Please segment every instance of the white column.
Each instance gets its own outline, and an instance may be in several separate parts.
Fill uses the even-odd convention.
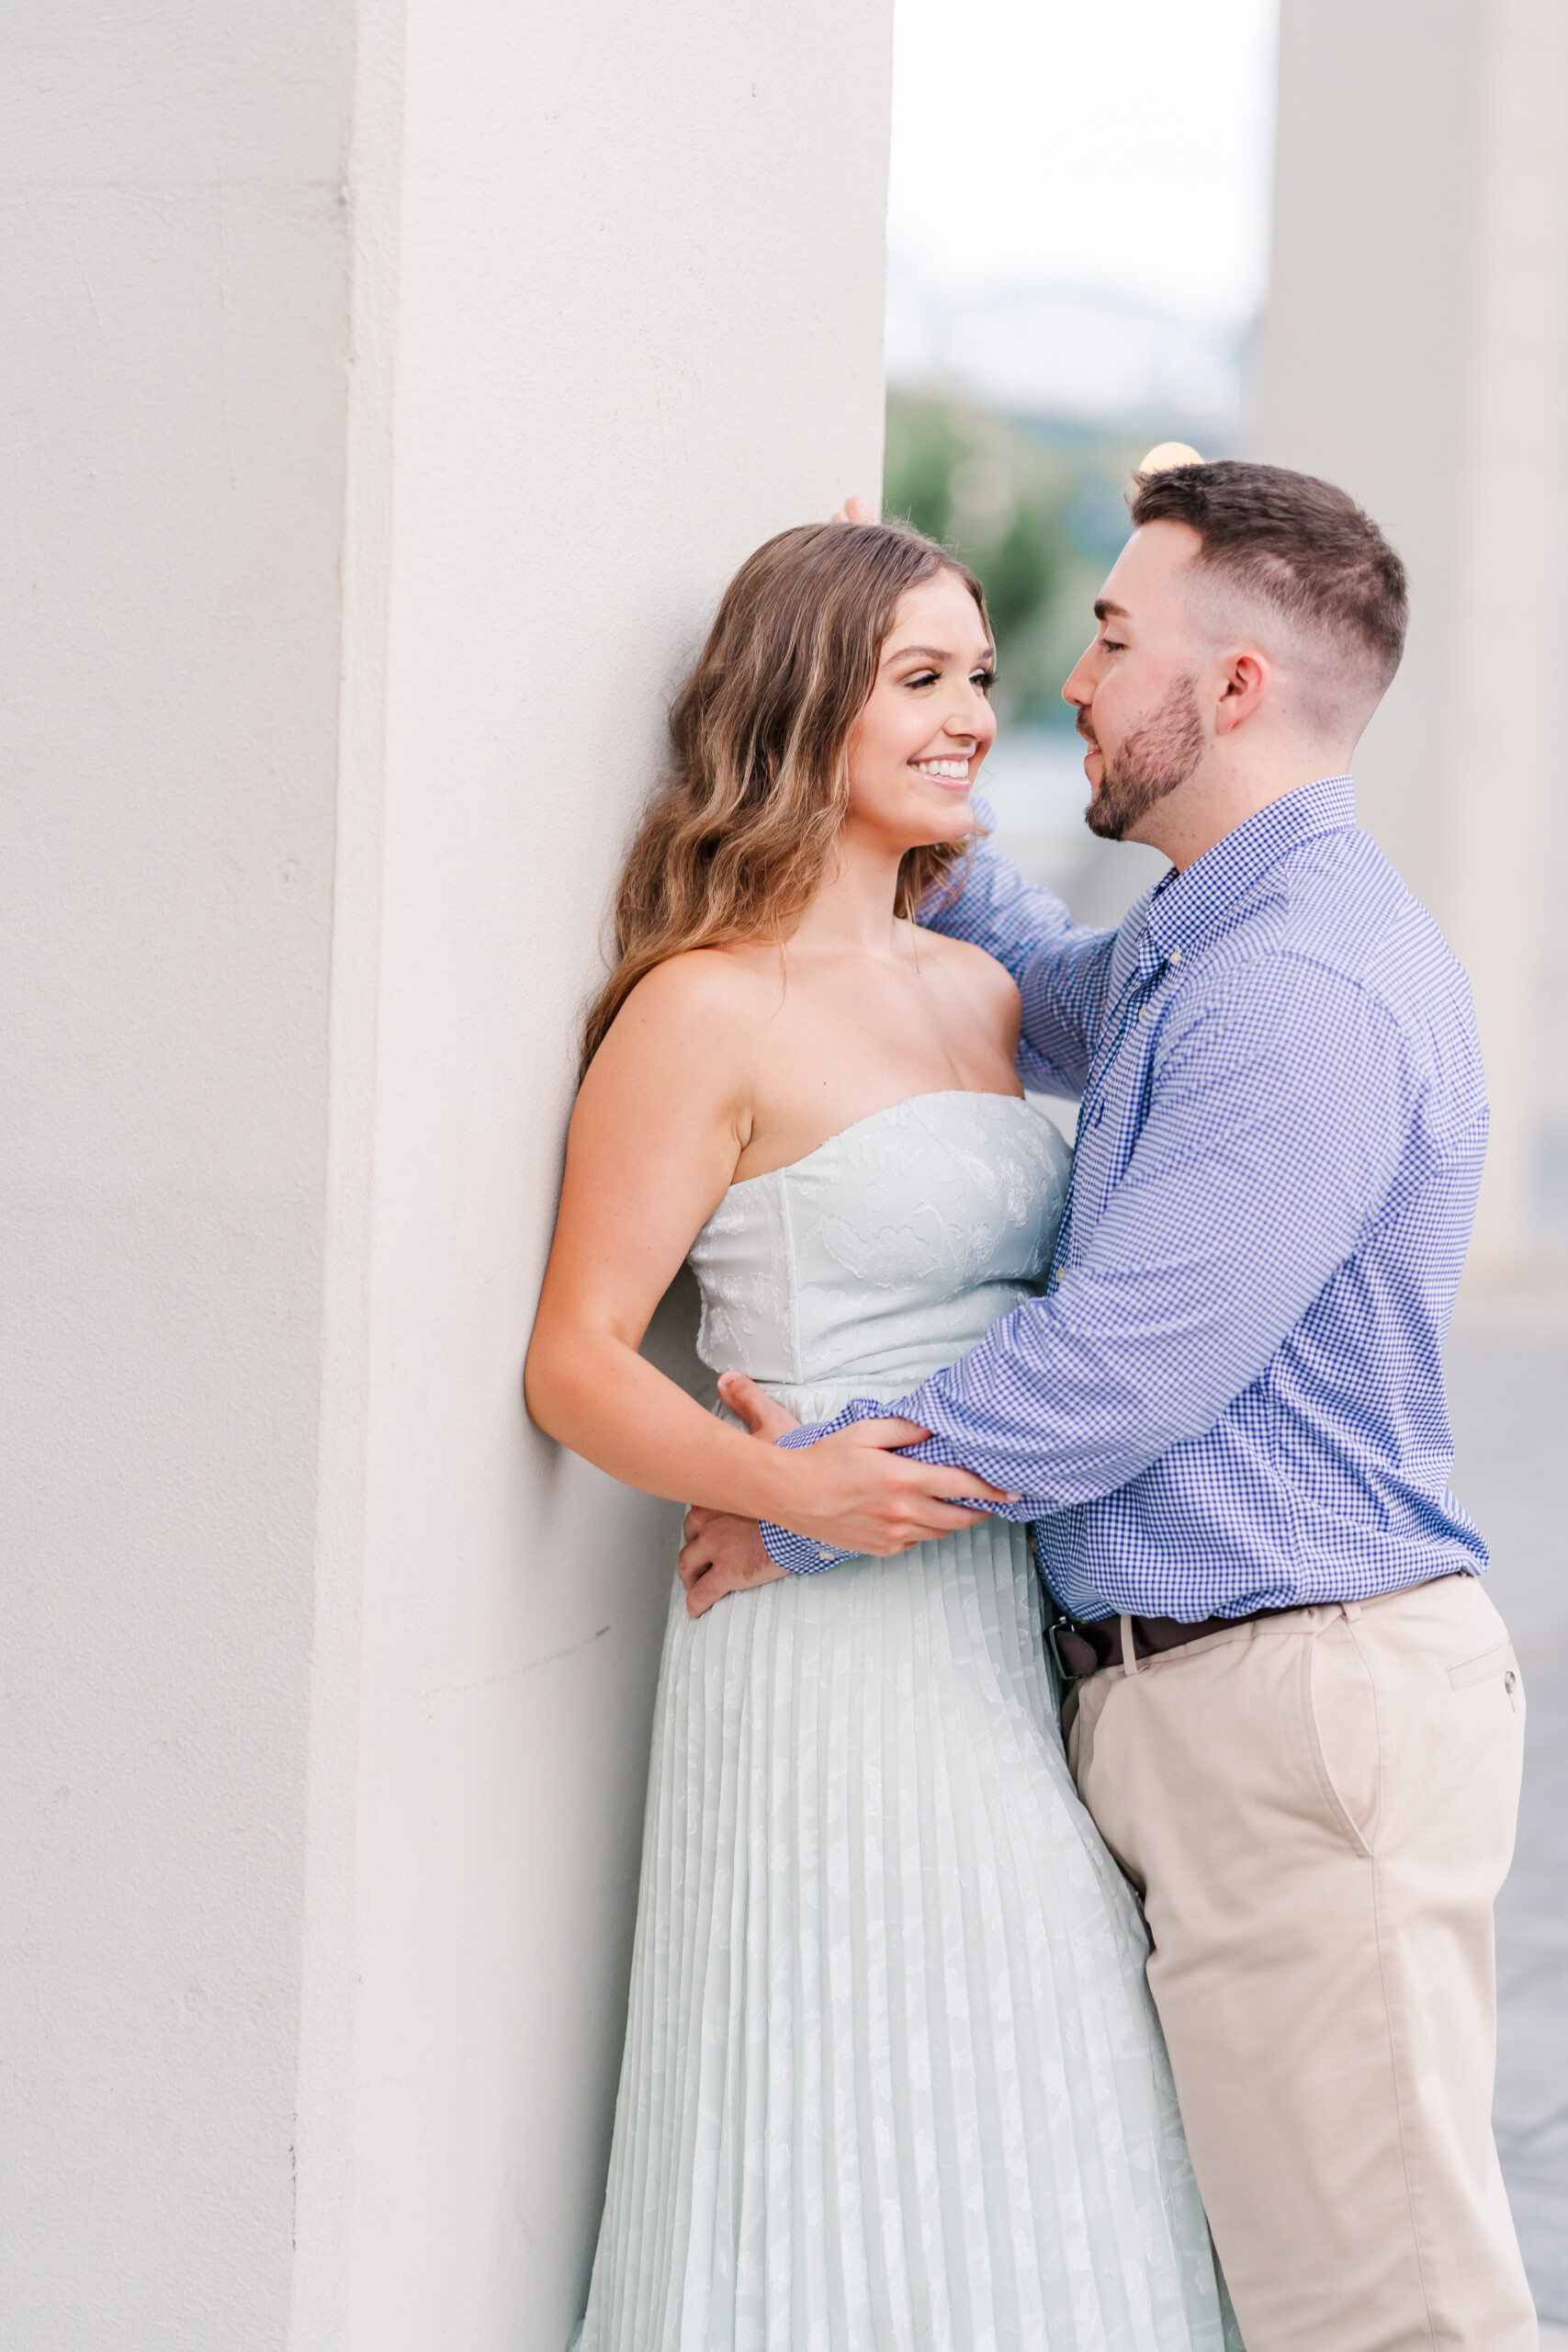
[[[539,9],[414,0],[407,12],[399,265],[360,255],[396,349],[390,433],[370,401],[367,465],[389,464],[389,594],[349,662],[386,662],[380,860],[366,820],[343,878],[351,900],[382,888],[374,1109],[341,1173],[369,1197],[361,1751],[340,1781],[342,1818],[358,1822],[358,1921],[321,1954],[320,1984],[358,1984],[350,2220],[341,2238],[331,2180],[342,2135],[328,2123],[324,2165],[301,2168],[310,2283],[296,2342],[343,2340],[367,2352],[459,2342],[557,2350],[577,2314],[606,2153],[628,1957],[655,1658],[669,1599],[674,1514],[628,1496],[526,1430],[517,1373],[549,1234],[580,1011],[597,962],[606,891],[632,815],[659,765],[664,707],[729,571],[767,533],[831,506],[879,469],[881,292],[889,28],[885,7],[705,0],[675,7]]]
[[[560,1454],[526,1428],[518,1375],[553,1208],[577,1025],[621,842],[660,758],[662,708],[728,571],[764,535],[877,483],[887,5],[688,0],[657,9],[385,0],[73,17],[32,1],[8,172],[19,558],[6,599],[17,724],[6,850],[3,1296],[13,1340],[0,1441],[7,1505],[8,1863],[19,1884],[15,2117],[4,2139],[14,2278],[0,2288],[0,2335],[39,2352],[560,2349],[578,2309],[603,2181],[629,1949],[649,1724],[673,1519]]]
[[[1405,665],[1357,763],[1363,819],[1438,919],[1472,977],[1493,1105],[1494,1136],[1476,1236],[1477,1261],[1497,1263],[1531,1246],[1538,1144],[1553,1107],[1550,955],[1565,875],[1559,808],[1567,774],[1559,702],[1568,624],[1560,556],[1568,502],[1568,17],[1555,0],[1283,0],[1273,280],[1262,350],[1259,453],[1343,481],[1388,529],[1412,571],[1413,620]]]

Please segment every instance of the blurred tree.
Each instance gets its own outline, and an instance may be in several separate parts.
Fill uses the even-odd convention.
[[[888,395],[884,511],[908,521],[959,555],[983,580],[998,639],[1000,709],[1013,725],[1070,724],[1060,687],[1093,628],[1091,600],[1128,531],[1122,489],[1146,441],[1038,419],[1012,418],[939,390],[895,390]]]

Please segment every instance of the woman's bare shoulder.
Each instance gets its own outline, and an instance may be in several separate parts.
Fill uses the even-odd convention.
[[[698,1067],[726,1092],[750,1064],[751,1046],[766,993],[759,972],[723,950],[704,948],[682,952],[658,964],[635,985],[616,1015],[594,1060],[600,1080],[636,1070],[646,1075],[678,1064],[687,1083],[695,1079]]]
[[[673,955],[650,969],[629,993],[615,1025],[631,1018],[631,1025],[678,1026],[742,1023],[754,1019],[761,1001],[769,996],[776,1002],[779,984],[775,975],[770,982],[752,958],[720,948],[697,948]]]

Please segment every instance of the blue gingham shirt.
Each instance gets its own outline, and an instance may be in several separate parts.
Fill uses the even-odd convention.
[[[1060,1605],[1084,1620],[1126,1611],[1183,1620],[1366,1596],[1487,1563],[1482,1538],[1448,1489],[1453,1454],[1440,1356],[1472,1224],[1488,1119],[1468,982],[1431,920],[1356,823],[1350,778],[1316,782],[1271,804],[1139,900],[1116,933],[1085,930],[988,845],[977,854],[960,899],[926,920],[989,950],[1018,979],[1023,1005],[1020,1073],[1041,1091],[1082,1095],[1072,1186],[1044,1295],[1023,1303],[966,1356],[894,1404],[858,1397],[835,1420],[782,1441],[803,1445],[853,1420],[896,1411],[934,1432],[915,1458],[965,1466],[1023,1498],[1001,1515],[1035,1521],[1040,1565]],[[850,1555],[764,1526],[775,1559],[804,1574]]]

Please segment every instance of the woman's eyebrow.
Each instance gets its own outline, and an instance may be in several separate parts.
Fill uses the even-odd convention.
[[[930,646],[916,645],[897,648],[887,658],[897,660],[917,655],[931,660],[945,662],[955,658],[950,650]],[[982,649],[977,658],[981,660],[994,659],[994,648],[988,645]]]

